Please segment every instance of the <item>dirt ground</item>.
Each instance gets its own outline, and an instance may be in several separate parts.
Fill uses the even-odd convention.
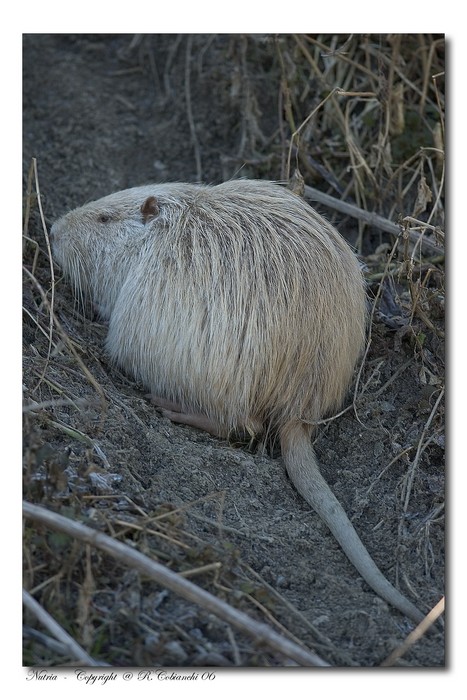
[[[143,388],[110,365],[102,348],[106,330],[97,318],[84,318],[64,280],[57,279],[54,312],[81,359],[81,365],[58,339],[48,358],[48,313],[37,285],[27,276],[24,287],[24,403],[47,402],[41,410],[25,412],[25,498],[129,540],[178,572],[218,561],[221,566],[195,576],[191,580],[253,616],[290,635],[334,666],[378,666],[412,629],[411,623],[376,596],[358,575],[328,531],[289,483],[280,455],[256,452],[243,445],[231,445],[191,428],[172,424],[145,401]],[[281,178],[277,98],[279,79],[267,39],[222,36],[25,35],[24,40],[24,192],[32,157],[36,158],[46,225],[69,209],[120,189],[155,181],[219,182],[236,176],[275,179]],[[381,570],[426,613],[444,594],[444,454],[442,406],[431,414],[443,383],[444,349],[439,335],[415,318],[412,327],[425,337],[422,351],[400,321],[402,302],[395,309],[389,284],[372,325],[372,343],[364,367],[355,407],[320,429],[315,446],[322,470]],[[91,655],[113,666],[282,666],[285,659],[226,627],[220,620],[100,554],[31,526],[26,528],[25,585]],[[26,246],[25,265],[50,297],[51,273],[38,209],[32,208],[27,235],[39,244]],[[399,666],[440,667],[445,663],[441,625],[406,652]],[[26,614],[25,665],[64,663],[33,636],[34,619]],[[361,257],[368,259],[385,239],[378,231],[367,229]],[[151,535],[131,528],[141,519],[164,528]],[[351,219],[341,229],[353,245],[358,231]],[[106,397],[105,409],[90,375]],[[248,66],[248,83],[238,67]]]

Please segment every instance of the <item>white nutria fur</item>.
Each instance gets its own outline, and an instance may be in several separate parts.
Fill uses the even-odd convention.
[[[299,197],[277,184],[259,181],[237,180],[212,187],[180,183],[151,185],[120,191],[68,213],[53,225],[51,232],[54,254],[81,298],[91,298],[109,324],[107,350],[114,361],[149,388],[158,405],[177,409],[165,412],[174,420],[197,425],[225,438],[231,431],[277,435],[287,471],[298,491],[324,520],[353,564],[376,593],[417,622],[424,615],[386,580],[374,563],[334,495],[320,473],[311,443],[315,423],[341,406],[365,341],[366,303],[363,278],[356,258],[339,233]]]

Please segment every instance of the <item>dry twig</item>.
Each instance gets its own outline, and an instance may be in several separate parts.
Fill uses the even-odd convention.
[[[396,236],[401,236],[401,227],[389,220],[374,213],[368,212],[355,205],[338,199],[309,186],[305,186],[305,196],[311,200],[318,202],[330,208],[343,214],[348,215],[363,221],[369,225]],[[439,254],[441,249],[440,246],[415,231],[409,230],[407,232],[410,239],[414,244],[419,244],[432,254]],[[431,225],[424,225],[428,228],[433,229]],[[409,221],[408,216],[404,221]]]
[[[103,662],[97,661],[84,651],[80,646],[56,621],[28,592],[23,590],[23,603],[35,616],[64,646],[72,659],[81,664],[85,664],[89,666],[108,666],[108,664]]]
[[[394,650],[381,664],[382,667],[386,667],[393,666],[396,661],[400,658],[420,639],[433,624],[444,611],[444,605],[445,599],[443,597],[417,626],[406,638],[403,643]]]

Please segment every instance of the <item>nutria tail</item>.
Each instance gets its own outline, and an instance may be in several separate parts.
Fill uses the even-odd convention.
[[[370,587],[380,596],[397,609],[418,623],[425,616],[389,582],[375,564],[360,539],[342,507],[321,475],[310,439],[310,430],[305,424],[297,422],[287,425],[281,432],[281,450],[288,474],[298,491],[313,508],[329,528],[349,559]]]

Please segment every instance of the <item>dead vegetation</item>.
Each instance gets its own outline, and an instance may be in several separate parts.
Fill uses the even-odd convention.
[[[133,666],[184,666],[381,665],[442,666],[442,632],[420,637],[415,645],[400,646],[409,631],[367,593],[365,598],[351,597],[357,576],[350,568],[344,589],[330,578],[338,552],[325,551],[320,564],[315,550],[330,547],[327,531],[291,522],[310,518],[310,512],[291,494],[287,512],[281,510],[281,484],[274,480],[281,466],[266,455],[256,455],[162,420],[143,399],[143,390],[109,365],[102,348],[106,329],[77,306],[52,263],[47,232],[51,217],[91,196],[92,172],[75,197],[76,177],[56,185],[61,166],[67,173],[71,162],[55,165],[60,145],[42,147],[26,99],[25,124],[34,134],[25,147],[24,301],[24,499],[57,517],[48,517],[28,504],[25,514],[24,551],[25,623],[24,664],[28,666],[92,665]],[[351,493],[345,506],[387,562],[395,562],[390,578],[429,611],[442,598],[444,486],[444,37],[423,35],[281,36],[136,36],[111,39],[83,35],[69,39],[104,67],[109,50],[120,68],[112,73],[112,88],[124,114],[140,125],[142,117],[132,87],[135,76],[153,89],[156,106],[173,117],[162,131],[185,169],[164,171],[164,142],[155,142],[151,156],[162,176],[146,174],[138,159],[125,167],[142,168],[142,179],[220,180],[238,176],[289,180],[329,218],[333,218],[358,251],[365,268],[373,320],[367,349],[355,381],[353,399],[336,419],[324,421],[316,444],[322,465],[339,463],[333,487],[339,495]],[[191,598],[135,565],[136,554],[196,585]],[[80,536],[79,523],[113,540],[120,556],[99,547],[97,538]],[[289,544],[301,555],[314,566],[292,562]],[[187,124],[189,139],[180,146],[179,123]],[[271,503],[261,522],[257,502]],[[95,161],[96,183],[100,178],[98,153]],[[59,38],[48,49],[62,51]],[[220,603],[209,608],[207,594]],[[124,171],[127,153],[118,165]]]

